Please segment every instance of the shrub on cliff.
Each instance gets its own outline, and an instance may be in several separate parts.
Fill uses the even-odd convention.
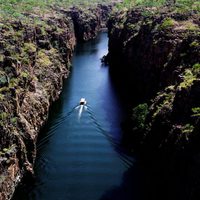
[[[123,122],[122,126],[123,132],[124,130],[123,140],[123,144],[128,148],[132,150],[135,149],[136,145],[138,148],[143,141],[147,126],[146,125],[146,118],[149,112],[148,104],[144,103],[143,104],[139,104],[139,105],[133,108],[132,113],[130,118]]]
[[[160,26],[160,29],[163,29],[161,30],[171,28],[175,25],[175,20],[172,20],[174,19],[167,17],[169,18],[165,18]]]
[[[134,124],[133,132],[134,131],[143,131],[145,127],[145,123],[146,117],[148,113],[148,106],[145,102],[144,104],[140,104],[133,109],[132,116],[132,120]]]

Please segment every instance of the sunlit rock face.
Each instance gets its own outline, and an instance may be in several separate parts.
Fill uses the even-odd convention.
[[[36,155],[36,142],[39,131],[47,119],[49,108],[52,102],[59,98],[62,88],[63,80],[69,76],[72,55],[77,40],[85,41],[94,38],[104,25],[112,6],[113,5],[99,5],[92,9],[83,9],[73,8],[66,10],[61,8],[57,8],[51,13],[40,16],[33,14],[27,14],[28,20],[16,20],[0,21],[1,26],[0,31],[0,109],[0,199],[6,200],[11,198],[17,184],[18,184],[25,173],[34,174],[33,167]]]

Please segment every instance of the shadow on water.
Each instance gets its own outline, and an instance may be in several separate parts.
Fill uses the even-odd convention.
[[[160,163],[148,164],[142,164],[138,162],[134,163],[134,165],[124,172],[121,182],[120,186],[110,188],[103,194],[99,200],[161,200],[159,199],[166,200],[200,200],[200,165],[199,161],[196,161],[191,164],[186,163],[181,166],[176,166],[177,169],[169,169],[169,166],[161,166]],[[15,200],[23,200],[28,199],[28,193],[32,191],[33,187],[25,185],[21,186],[21,190],[17,190],[20,194],[20,198],[16,196]],[[30,185],[34,185],[34,179],[32,179],[32,184]],[[198,160],[200,159],[198,155]]]
[[[87,41],[85,42],[86,41],[80,42],[78,43],[75,49],[76,55],[78,56],[83,54],[83,52],[89,53],[91,56],[92,54],[95,55],[98,51],[98,50],[96,46],[96,44],[100,42],[101,39],[102,38],[98,37],[94,40],[90,40],[88,43]]]
[[[159,200],[200,200],[200,152],[194,156],[182,156],[176,157],[176,160],[172,159],[173,160],[164,161],[164,159],[153,160],[145,161],[136,161],[128,170],[124,172],[123,176],[122,181],[119,187],[115,187],[108,190],[103,195],[100,200]]]
[[[111,189],[106,191],[99,200],[128,200],[139,199],[140,187],[141,175],[138,170],[135,164],[133,166],[129,168],[126,172],[124,172],[122,180],[120,186],[112,188]]]
[[[200,155],[197,155],[192,158],[181,157],[175,162],[169,163],[163,162],[160,160],[150,160],[146,163],[137,161],[133,161],[127,166],[127,170],[123,174],[120,184],[107,189],[104,193],[99,199],[100,200],[161,200],[159,199],[166,200],[198,200],[200,197],[200,163],[199,161]],[[96,119],[90,107],[87,111],[95,127],[99,130],[100,134],[102,134],[106,137],[113,147],[118,153],[123,151],[117,142],[104,130],[103,129]],[[37,199],[33,194],[31,199],[28,195],[36,185],[38,188],[38,182],[36,179],[32,179],[30,185],[23,185],[21,186],[20,197],[16,196],[15,200],[32,199]],[[67,116],[62,122],[65,123],[65,120],[69,120]],[[75,110],[74,108],[71,113],[74,114]],[[113,171],[116,169],[113,165]],[[126,161],[127,159],[125,156],[124,158]],[[41,150],[40,154],[43,152]]]

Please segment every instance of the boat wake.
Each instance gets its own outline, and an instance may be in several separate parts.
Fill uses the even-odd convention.
[[[111,134],[105,130],[104,129],[98,121],[96,117],[95,118],[95,114],[89,104],[88,103],[86,107],[86,103],[85,98],[84,100],[85,104],[80,101],[79,105],[75,106],[72,110],[60,118],[58,122],[53,125],[49,131],[49,133],[48,135],[44,137],[38,142],[37,149],[38,150],[42,149],[44,146],[54,134],[56,129],[58,129],[72,114],[76,114],[75,110],[76,112],[78,109],[78,122],[80,123],[81,118],[84,111],[86,111],[86,115],[88,115],[92,123],[96,128],[100,134],[104,136],[110,143],[111,145],[115,150],[118,153],[119,157],[127,167],[129,167],[133,165],[134,161],[131,157],[129,157],[121,146],[120,143],[120,141],[118,141],[114,138],[113,138]],[[83,100],[83,98],[81,99],[82,100]]]
[[[76,107],[76,110],[78,110],[78,120],[80,123],[80,121],[83,111],[87,110],[87,106],[83,105],[80,105]]]
[[[87,102],[86,102],[85,98],[81,98],[79,104],[80,105],[75,108],[79,110],[78,115],[78,119],[80,123],[80,121],[81,117],[84,110],[87,110],[87,105],[86,107]]]

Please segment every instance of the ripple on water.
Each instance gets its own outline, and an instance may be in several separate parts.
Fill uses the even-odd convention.
[[[51,110],[49,121],[43,131],[37,145],[38,152],[35,169],[36,173],[35,182],[30,186],[29,195],[20,199],[49,200],[99,200],[108,191],[121,186],[124,173],[134,164],[133,160],[126,155],[121,147],[118,135],[120,131],[120,117],[121,113],[118,98],[112,90],[112,86],[107,68],[101,68],[100,55],[107,52],[107,43],[108,41],[106,33],[102,33],[97,40],[82,44],[78,46],[73,59],[73,69],[70,77],[66,82],[60,100],[56,103],[60,104]],[[81,97],[85,97],[88,102],[87,109],[83,107],[82,112],[76,105]],[[128,198],[122,200],[129,200]]]

